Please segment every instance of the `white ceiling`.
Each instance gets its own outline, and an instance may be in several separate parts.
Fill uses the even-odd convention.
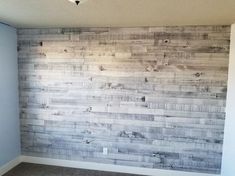
[[[78,7],[67,0],[0,0],[0,21],[18,27],[124,27],[147,26],[164,26],[187,25],[207,25],[230,24],[235,23],[235,0],[89,0]]]

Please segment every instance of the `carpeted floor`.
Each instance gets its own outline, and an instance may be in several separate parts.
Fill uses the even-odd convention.
[[[16,167],[4,175],[2,176],[138,176],[136,175],[124,174],[120,173],[104,172],[100,171],[96,171],[80,169],[69,168],[53,166],[40,165],[36,164],[21,163],[21,164]]]

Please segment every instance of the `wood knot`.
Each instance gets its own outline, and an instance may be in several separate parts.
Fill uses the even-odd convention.
[[[93,140],[86,140],[85,143],[87,144],[89,144],[95,141]]]
[[[46,54],[44,53],[40,53],[40,55],[46,57]]]
[[[168,57],[167,56],[166,52],[165,54],[164,52],[164,58]]]
[[[196,78],[197,77],[199,77],[203,74],[202,73],[198,73],[200,72],[194,74]]]
[[[99,70],[102,71],[104,71],[105,70],[103,66],[101,66],[103,65],[99,66]]]
[[[88,107],[90,108],[86,108],[88,109],[85,111],[90,112],[92,111],[92,107]]]
[[[106,88],[111,89],[112,87],[112,83],[106,83]]]
[[[145,102],[146,101],[146,97],[144,95],[141,99],[142,102]]]
[[[170,42],[170,40],[169,39],[165,39],[164,42],[166,44]]]
[[[146,84],[148,82],[148,78],[144,78],[146,79],[144,80]]]

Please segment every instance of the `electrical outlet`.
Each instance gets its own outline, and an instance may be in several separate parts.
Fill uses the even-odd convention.
[[[108,148],[105,148],[104,146],[103,151],[103,155],[108,155]]]

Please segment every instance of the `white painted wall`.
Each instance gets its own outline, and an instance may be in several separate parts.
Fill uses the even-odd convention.
[[[235,24],[233,24],[231,30],[231,34],[230,55],[229,68],[228,85],[227,100],[226,113],[224,141],[223,153],[222,170],[222,176],[234,176],[235,174]]]
[[[18,101],[18,76],[17,53],[17,40],[16,29],[0,23],[0,168],[7,163],[14,159],[20,155],[20,137],[19,122]]]

